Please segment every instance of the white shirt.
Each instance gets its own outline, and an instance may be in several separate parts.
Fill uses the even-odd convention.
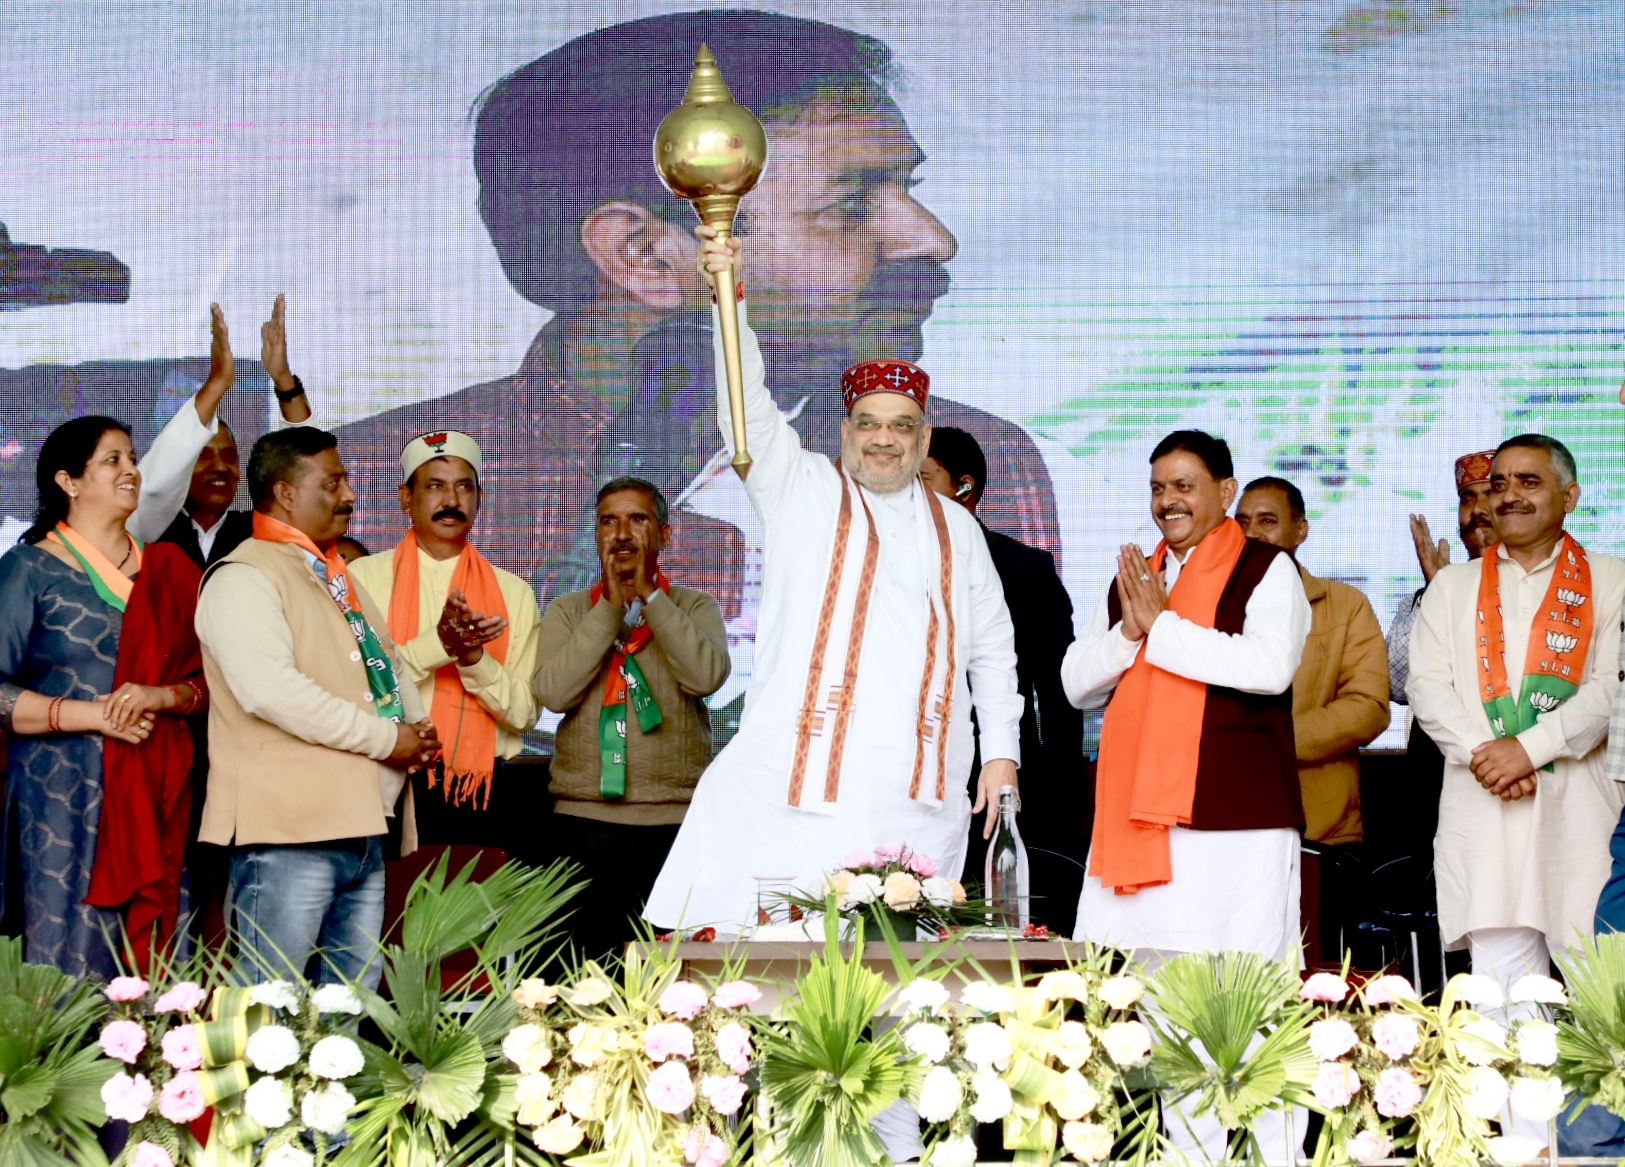
[[[884,496],[862,487],[880,544],[835,814],[815,813],[788,805],[787,789],[817,619],[833,552],[833,534],[844,486],[830,459],[802,449],[796,432],[772,401],[755,336],[741,319],[749,447],[753,463],[745,485],[764,531],[762,596],[753,670],[739,731],[702,777],[678,838],[652,893],[644,915],[659,926],[739,928],[754,913],[756,876],[778,876],[811,893],[846,854],[894,840],[934,859],[949,878],[961,873],[969,827],[967,783],[975,743],[969,713],[975,705],[984,759],[1019,759],[1019,721],[1024,701],[1016,690],[1013,634],[1000,582],[980,528],[962,507],[943,505],[953,560],[956,663],[943,804],[907,796],[917,743],[915,730],[928,614],[927,570],[916,528],[919,482]],[[719,419],[725,441],[732,442],[725,383],[719,378]],[[935,757],[931,750],[925,772],[934,794]],[[855,536],[846,554],[863,554]],[[829,644],[829,653],[844,653],[845,645]]]

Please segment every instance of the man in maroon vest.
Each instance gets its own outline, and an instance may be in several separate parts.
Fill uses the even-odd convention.
[[[1164,538],[1148,560],[1133,543],[1122,547],[1113,584],[1063,661],[1062,676],[1069,700],[1081,709],[1106,707],[1097,770],[1097,805],[1089,868],[1078,910],[1077,937],[1129,949],[1151,965],[1177,953],[1240,948],[1278,959],[1295,957],[1298,940],[1298,838],[1304,824],[1295,753],[1290,690],[1312,615],[1296,567],[1283,549],[1245,537],[1226,513],[1238,493],[1227,443],[1201,431],[1175,431],[1151,455],[1151,513]],[[1215,1118],[1186,1116],[1168,1123],[1174,1143],[1193,1158],[1217,1158],[1225,1151],[1225,1135]],[[1267,1111],[1252,1130],[1264,1155],[1279,1157],[1287,1136],[1284,1113]]]

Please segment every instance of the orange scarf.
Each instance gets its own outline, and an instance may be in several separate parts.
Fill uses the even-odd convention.
[[[121,612],[125,611],[134,587],[134,579],[124,575],[121,569],[109,559],[86,538],[69,526],[65,521],[61,521],[44,538],[67,549],[85,570],[99,596],[112,607]],[[143,560],[142,544],[126,532],[138,574]]]
[[[1097,806],[1089,870],[1120,895],[1172,881],[1168,827],[1189,824],[1195,793],[1207,685],[1160,669],[1145,661],[1146,641],[1142,641],[1133,663],[1121,678],[1104,714],[1097,771]],[[1186,558],[1169,597],[1169,611],[1203,628],[1213,628],[1217,605],[1247,542],[1235,520],[1228,519],[1202,539]],[[1153,570],[1162,570],[1168,546],[1162,541],[1149,561]]]
[[[442,737],[443,749],[444,796],[456,806],[478,799],[481,809],[487,809],[494,774],[498,725],[491,713],[466,691],[454,661],[436,670],[430,718]],[[415,533],[409,530],[393,553],[388,628],[398,646],[417,638],[420,626],[420,594],[419,548]],[[471,543],[464,546],[448,586],[464,593],[472,610],[482,615],[508,615],[495,570]],[[511,639],[507,627],[483,648],[500,664],[505,663]],[[429,771],[429,789],[434,789],[438,781],[434,770]]]

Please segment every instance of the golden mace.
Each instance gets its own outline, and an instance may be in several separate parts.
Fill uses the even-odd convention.
[[[740,198],[754,188],[767,162],[767,141],[761,124],[749,110],[735,103],[709,48],[701,44],[683,102],[663,119],[654,138],[654,163],[661,180],[671,193],[692,203],[701,221],[715,228],[720,239],[730,238]],[[736,290],[731,268],[713,274],[721,327],[734,446],[733,466],[742,479],[747,475],[751,462],[747,446]]]

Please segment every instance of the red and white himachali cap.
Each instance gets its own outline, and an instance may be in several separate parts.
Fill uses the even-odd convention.
[[[461,458],[471,466],[477,478],[481,471],[481,452],[476,442],[468,435],[458,431],[444,430],[421,435],[407,444],[401,455],[403,482],[411,479],[415,470],[431,460],[448,456]]]
[[[897,393],[913,398],[921,409],[925,410],[929,389],[929,378],[923,369],[908,361],[893,359],[879,359],[860,362],[847,369],[842,375],[841,385],[845,409],[849,414],[857,399],[872,393],[883,392]]]
[[[1455,462],[1455,481],[1458,492],[1471,484],[1486,482],[1490,479],[1495,450],[1491,449],[1462,456]]]

